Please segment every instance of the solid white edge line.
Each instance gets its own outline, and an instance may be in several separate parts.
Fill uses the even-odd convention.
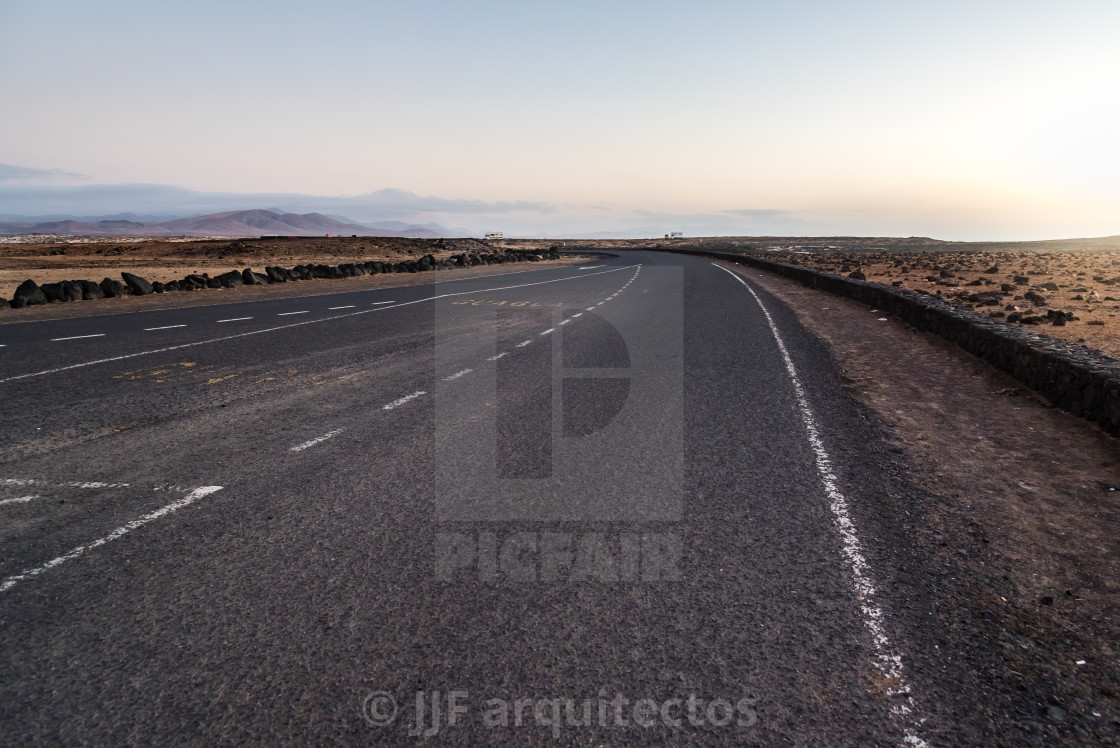
[[[417,398],[427,394],[426,391],[418,391],[405,396],[383,406],[383,410],[392,410]]]
[[[463,295],[484,293],[528,287],[572,280],[581,280],[588,277],[616,272],[636,266],[623,266],[615,269],[602,271],[584,276],[574,276],[531,283],[437,295],[398,304],[391,307],[381,307],[282,325],[198,341],[85,362],[41,371],[7,377],[0,380],[0,384],[23,379],[47,375],[95,365],[162,353],[235,339],[307,325],[321,323],[381,311],[398,309],[405,306]],[[540,272],[538,271],[520,271],[524,272]]]
[[[173,325],[158,327],[148,328],[144,328],[144,331],[156,331],[170,329],[186,327],[188,326],[185,324],[179,324],[177,325]]]
[[[767,321],[790,378],[821,481],[829,499],[835,525],[841,537],[844,556],[853,580],[853,586],[859,600],[865,626],[871,636],[875,657],[874,663],[885,678],[895,684],[887,689],[888,695],[905,697],[905,703],[892,707],[891,713],[911,721],[903,737],[904,744],[909,746],[928,747],[927,743],[915,731],[924,721],[913,716],[914,704],[909,686],[904,676],[901,655],[894,651],[885,630],[882,610],[874,601],[876,591],[855,526],[851,519],[846,499],[838,488],[838,480],[832,468],[832,462],[825,448],[806,393],[787,348],[771,315],[759,296],[738,273],[715,263],[710,263],[733,277],[751,294]]]
[[[28,569],[7,578],[0,585],[0,593],[6,592],[21,581],[37,576],[48,570],[80,556],[89,551],[123,536],[131,531],[162,517],[185,507],[204,497],[221,490],[223,486],[206,486],[193,489],[185,497],[129,522],[103,537],[84,545],[78,546],[67,553],[57,557],[39,566]]]
[[[27,503],[34,499],[39,498],[38,494],[5,499],[0,500],[0,505],[23,503]]]
[[[50,342],[57,342],[81,339],[101,337],[105,336],[107,334],[102,333],[100,334],[92,334],[57,338],[51,339]]]
[[[319,437],[310,440],[301,444],[294,446],[289,449],[290,452],[300,452],[326,441],[342,432],[344,429],[340,428],[331,431]]]

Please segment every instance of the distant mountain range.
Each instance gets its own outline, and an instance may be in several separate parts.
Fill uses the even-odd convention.
[[[70,218],[42,221],[14,221],[0,222],[0,235],[33,234],[116,236],[190,236],[247,237],[263,235],[300,236],[346,235],[393,237],[437,238],[449,235],[447,230],[437,224],[416,225],[393,221],[364,224],[351,221],[343,217],[333,217],[318,213],[299,214],[268,210],[244,210],[159,221],[139,221],[119,216]]]

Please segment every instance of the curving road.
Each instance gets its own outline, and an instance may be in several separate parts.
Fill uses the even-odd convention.
[[[920,595],[921,563],[906,556],[907,519],[892,503],[891,464],[868,417],[847,398],[825,348],[746,276],[698,258],[630,251],[595,263],[394,289],[0,326],[0,519],[0,733],[9,744],[453,743],[905,745],[965,743],[985,737],[963,714],[976,695],[954,691],[954,663],[927,622]]]

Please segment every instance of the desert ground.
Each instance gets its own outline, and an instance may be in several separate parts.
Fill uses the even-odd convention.
[[[1077,343],[1120,359],[1120,237],[1058,241],[983,243],[948,242],[925,238],[783,237],[733,237],[637,240],[568,240],[508,239],[489,243],[474,239],[418,239],[362,237],[163,239],[57,237],[39,241],[25,239],[0,244],[0,297],[9,298],[22,281],[29,278],[41,283],[84,278],[95,281],[127,271],[161,283],[192,273],[215,275],[252,266],[258,273],[266,265],[328,264],[376,260],[394,262],[431,254],[438,260],[457,253],[559,246],[567,250],[701,249],[761,254],[773,260],[797,264],[843,275],[861,274],[866,280],[928,292],[949,302],[1013,324],[1031,324],[1040,333]]]
[[[291,266],[310,263],[335,264],[342,262],[414,260],[431,253],[437,260],[457,253],[492,251],[486,244],[472,239],[437,240],[365,237],[335,237],[284,239],[135,240],[116,238],[77,239],[61,237],[53,241],[0,243],[0,297],[10,298],[20,283],[29,278],[40,284],[68,280],[85,279],[98,281],[107,276],[119,279],[121,271],[134,273],[154,282],[167,282],[191,273],[216,275],[224,272],[251,267],[260,273],[266,265]]]
[[[928,292],[954,304],[1014,324],[1037,325],[1038,332],[1090,347],[1114,358],[1120,358],[1120,250],[1088,252],[1064,251],[906,252],[820,253],[775,252],[771,258],[847,276],[860,273],[870,281]]]

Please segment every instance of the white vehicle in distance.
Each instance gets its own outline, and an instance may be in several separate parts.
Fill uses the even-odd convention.
[[[504,239],[503,232],[487,232],[484,236],[484,240],[499,240]]]

